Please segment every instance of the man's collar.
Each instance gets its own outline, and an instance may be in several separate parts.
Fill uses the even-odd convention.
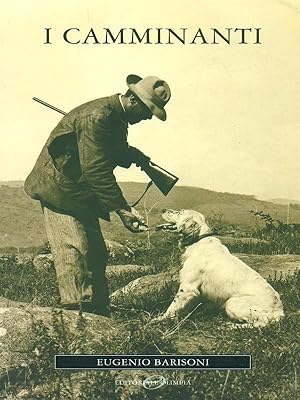
[[[121,122],[128,127],[128,122],[127,122],[125,110],[121,102],[120,96],[122,95],[118,93],[112,96],[111,97],[112,104],[117,115]]]
[[[125,111],[126,113],[122,100],[122,94],[119,94],[119,100],[122,108],[125,114]]]

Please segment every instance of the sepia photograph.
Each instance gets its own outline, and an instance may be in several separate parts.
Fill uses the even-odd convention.
[[[300,218],[300,112],[300,0],[218,0],[152,1],[131,0],[111,2],[107,0],[0,0],[0,88],[2,119],[0,163],[0,399],[115,400],[255,400],[296,399],[299,392]]]

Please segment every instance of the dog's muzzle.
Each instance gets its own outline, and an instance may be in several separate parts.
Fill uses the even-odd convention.
[[[178,211],[170,209],[163,209],[162,212],[162,218],[166,221],[168,221],[166,223],[156,226],[156,231],[160,231],[160,230],[172,232],[177,231],[177,228],[176,221],[180,212],[181,211]]]
[[[173,232],[177,230],[177,227],[175,223],[166,223],[158,225],[155,228],[156,231],[160,231],[160,230]]]

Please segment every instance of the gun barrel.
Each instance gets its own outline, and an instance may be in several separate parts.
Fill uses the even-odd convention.
[[[34,99],[35,101],[40,103],[41,104],[58,112],[64,115],[68,114],[67,113],[48,103],[36,97],[33,97],[33,101]]]

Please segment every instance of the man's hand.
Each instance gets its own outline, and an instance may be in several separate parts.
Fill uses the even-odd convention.
[[[136,166],[141,167],[143,170],[143,167],[148,165],[150,160],[150,158],[137,148],[130,146],[129,148],[131,159],[132,162],[136,164]]]
[[[140,233],[148,230],[149,229],[145,222],[144,218],[138,213],[138,211],[133,208],[127,205],[126,209],[120,209],[116,211],[120,218],[124,226],[129,230],[134,233]]]

